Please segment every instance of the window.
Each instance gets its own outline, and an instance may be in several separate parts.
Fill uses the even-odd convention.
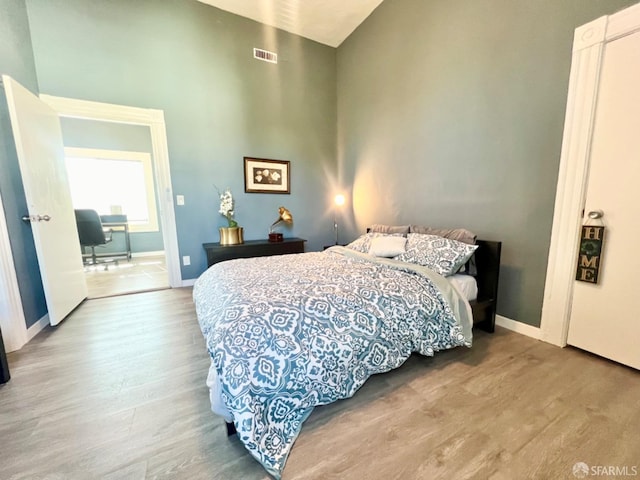
[[[65,148],[65,159],[73,206],[77,209],[88,208],[96,210],[102,215],[123,213],[127,215],[130,231],[135,232],[159,231],[151,157],[150,153],[72,148]]]

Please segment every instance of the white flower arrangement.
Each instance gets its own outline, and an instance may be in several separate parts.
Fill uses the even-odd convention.
[[[278,183],[282,175],[276,170],[271,171],[268,169],[263,169],[265,170],[258,171],[255,176],[255,182],[264,184],[265,183]]]
[[[224,192],[220,194],[219,189],[218,191],[220,198],[220,206],[219,213],[226,218],[228,223],[228,227],[237,227],[238,223],[233,219],[234,211],[234,202],[232,194],[228,187]]]

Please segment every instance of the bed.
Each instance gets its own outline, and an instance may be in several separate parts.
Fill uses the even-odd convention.
[[[489,331],[494,329],[500,249],[500,242],[477,241],[471,250],[477,272],[457,278],[442,275],[424,265],[402,260],[400,256],[379,256],[348,246],[334,246],[324,251],[225,261],[212,266],[195,282],[193,295],[199,322],[211,360],[208,378],[212,410],[227,421],[229,433],[237,432],[238,438],[273,477],[280,478],[288,456],[304,422],[315,407],[352,396],[371,375],[397,368],[414,352],[430,356],[441,350],[471,345],[473,325]],[[403,236],[395,234],[366,234],[383,237]],[[403,241],[386,238],[377,243]]]

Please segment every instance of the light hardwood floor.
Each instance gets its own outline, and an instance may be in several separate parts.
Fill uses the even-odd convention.
[[[85,276],[87,283],[89,298],[97,298],[165,288],[169,288],[168,273],[164,256],[149,256],[145,257],[134,257],[128,261],[120,259],[117,265],[109,262],[107,270],[103,265],[89,266],[85,267]]]
[[[284,471],[283,480],[302,479],[573,479],[572,467],[577,461],[596,466],[640,467],[640,373],[571,348],[561,349],[499,328],[494,335],[476,331],[474,347],[441,352],[431,359],[413,355],[399,370],[372,377],[353,398],[316,409],[304,426]],[[269,479],[236,438],[227,439],[222,422],[210,412],[205,382],[209,361],[197,323],[189,289],[176,289],[87,301],[58,327],[46,329],[20,351],[8,355],[13,379],[0,388],[0,480],[123,479]]]

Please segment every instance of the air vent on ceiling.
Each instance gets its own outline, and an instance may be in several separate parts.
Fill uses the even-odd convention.
[[[278,63],[277,58],[277,53],[272,52],[257,48],[253,48],[253,54],[254,58],[260,60],[276,64]]]

